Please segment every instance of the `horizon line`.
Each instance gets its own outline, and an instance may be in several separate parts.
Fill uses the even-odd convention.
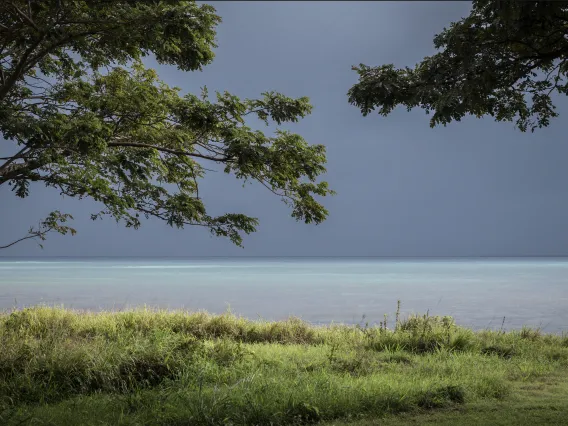
[[[115,256],[93,255],[78,256],[66,255],[0,255],[0,259],[3,258],[155,258],[176,258],[181,259],[204,258],[263,258],[360,258],[385,259],[458,259],[462,258],[467,259],[489,259],[494,258],[498,259],[515,258],[567,258],[568,254],[563,255],[456,255],[452,256],[448,255],[434,255],[430,256],[426,255],[388,255],[384,256],[378,255],[310,255],[306,256],[296,255],[253,255],[195,256],[190,255],[186,256],[156,255],[125,255]]]

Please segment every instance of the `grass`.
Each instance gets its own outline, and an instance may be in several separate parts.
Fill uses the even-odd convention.
[[[499,401],[485,399],[457,406],[444,408],[437,410],[425,410],[365,419],[358,421],[331,421],[324,426],[368,426],[387,425],[392,426],[409,425],[472,426],[487,425],[498,426],[502,425],[563,426],[567,424],[568,412],[568,376],[564,374],[559,377],[542,377],[529,383],[512,383],[511,396]]]
[[[75,425],[287,425],[318,423],[332,425],[421,424],[555,424],[568,414],[562,402],[568,400],[568,336],[541,334],[538,330],[500,331],[474,331],[457,326],[450,317],[413,316],[401,321],[397,315],[393,330],[387,329],[386,319],[378,328],[339,326],[315,327],[293,318],[284,322],[251,321],[228,314],[217,316],[195,313],[140,310],[125,312],[91,313],[44,307],[35,307],[0,315],[0,424]]]

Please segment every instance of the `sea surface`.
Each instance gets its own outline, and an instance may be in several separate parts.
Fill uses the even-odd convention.
[[[402,304],[402,315],[427,312],[431,315],[452,315],[459,324],[476,328],[517,329],[526,326],[539,327],[548,332],[568,332],[568,259],[545,258],[499,259],[388,259],[364,258],[204,258],[182,259],[118,258],[43,258],[29,259],[0,258],[0,309],[5,310],[40,304],[63,306],[69,308],[95,310],[120,310],[143,306],[174,309],[205,310],[214,313],[231,312],[253,319],[278,320],[296,316],[313,323],[377,324],[388,313],[392,325],[398,299]]]

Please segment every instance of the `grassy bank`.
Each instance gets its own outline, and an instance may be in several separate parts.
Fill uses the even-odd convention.
[[[213,316],[202,313],[160,312],[144,310],[112,313],[81,313],[60,309],[37,307],[0,316],[0,424],[69,425],[107,424],[190,425],[282,425],[320,422],[339,425],[404,424],[438,417],[436,424],[459,417],[492,415],[509,407],[523,407],[537,398],[542,409],[552,409],[568,395],[568,337],[542,334],[535,330],[475,332],[456,326],[450,318],[415,317],[393,322],[391,329],[340,326],[314,327],[295,319],[284,322],[253,322],[229,315]]]

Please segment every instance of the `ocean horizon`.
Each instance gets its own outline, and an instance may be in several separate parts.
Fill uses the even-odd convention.
[[[1,256],[0,261],[0,309],[5,310],[38,304],[88,310],[120,310],[146,306],[153,308],[203,310],[218,314],[228,311],[252,319],[281,320],[294,315],[314,324],[342,323],[375,325],[388,313],[392,325],[398,299],[402,304],[402,317],[412,314],[453,315],[457,323],[477,329],[490,328],[518,329],[524,326],[539,327],[545,332],[568,332],[568,258],[562,257],[317,257],[232,256],[227,257],[93,257]]]

